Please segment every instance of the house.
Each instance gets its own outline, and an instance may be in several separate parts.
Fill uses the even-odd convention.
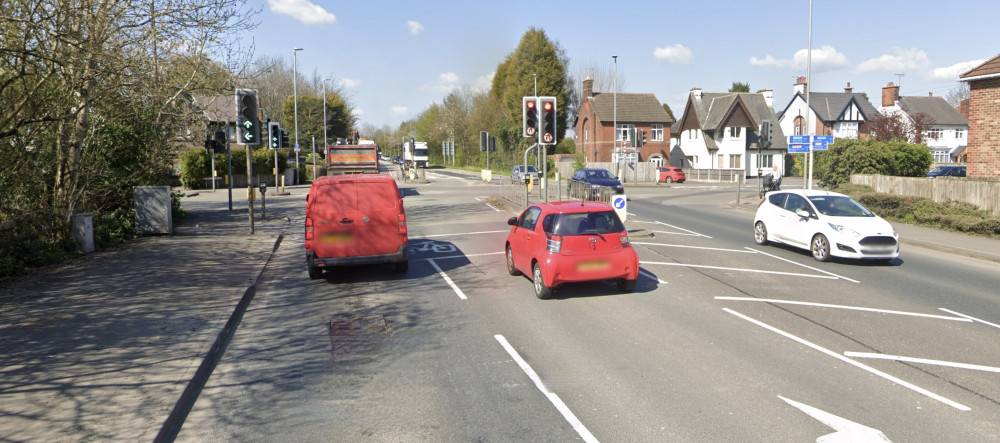
[[[583,82],[583,97],[574,122],[577,154],[585,157],[587,162],[617,162],[620,155],[635,157],[641,162],[651,162],[661,165],[669,163],[670,135],[670,126],[673,122],[655,95],[648,93],[617,93],[595,92],[593,88],[593,79],[588,76]],[[636,147],[636,141],[644,132],[645,140],[641,147]]]
[[[790,135],[831,135],[837,138],[857,139],[868,133],[867,124],[878,110],[860,93],[854,93],[849,82],[843,92],[812,92],[808,94],[808,108],[806,103],[808,87],[805,77],[799,77],[794,87],[795,94],[788,104],[780,114],[780,125],[784,133]]]
[[[935,163],[954,163],[967,145],[968,121],[963,115],[949,104],[941,97],[937,97],[930,94],[926,97],[920,96],[899,96],[899,86],[889,82],[882,90],[882,105],[878,110],[885,115],[900,114],[904,116],[909,123],[913,124],[919,120],[926,128],[923,133],[923,142],[930,148]]]
[[[747,176],[757,176],[760,169],[765,175],[774,168],[784,173],[783,157],[787,152],[787,140],[781,128],[776,124],[772,126],[772,146],[765,150],[759,150],[759,135],[762,124],[765,120],[772,122],[778,121],[773,109],[773,91],[765,90],[754,93],[706,93],[699,88],[694,88],[690,91],[683,115],[679,121],[677,136],[671,164],[687,168],[743,170]]]
[[[997,105],[1000,101],[1000,54],[960,76],[959,80],[969,83],[970,88],[969,107],[969,132],[967,154],[967,177],[1000,177],[1000,109]]]

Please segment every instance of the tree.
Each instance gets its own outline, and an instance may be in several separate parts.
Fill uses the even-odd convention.
[[[851,174],[875,174],[918,177],[924,174],[932,162],[932,156],[925,145],[913,144],[902,141],[887,141],[842,139],[815,155],[814,164],[819,179],[827,185],[834,186],[849,182]]]
[[[728,92],[745,93],[750,93],[750,87],[749,83],[733,82]]]
[[[869,118],[868,127],[874,140],[881,141],[900,141],[919,144],[923,142],[923,135],[930,126],[931,120],[929,116],[923,113],[905,114],[901,112],[886,111],[885,113],[877,113]]]
[[[962,101],[968,99],[970,96],[970,84],[965,82],[959,82],[945,94],[945,99],[952,107],[956,107],[960,105]]]
[[[667,103],[663,103],[662,105],[664,109],[672,121],[676,121],[676,119],[671,109]]]

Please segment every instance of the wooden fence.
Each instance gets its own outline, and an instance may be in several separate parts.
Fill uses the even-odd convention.
[[[647,162],[639,162],[637,171],[635,166],[608,162],[591,162],[586,164],[586,168],[599,168],[608,170],[620,177],[624,172],[624,183],[655,183],[658,176],[657,165]],[[684,168],[687,180],[696,181],[721,182],[735,183],[738,175],[746,173],[743,169],[700,169]],[[575,171],[574,163],[564,162],[555,163],[555,168],[560,174],[563,179],[570,179]]]
[[[936,202],[959,201],[973,204],[996,215],[1000,216],[1000,180],[992,179],[977,179],[942,177],[934,178],[885,176],[881,175],[865,175],[857,174],[851,176],[851,183],[868,186],[879,193],[926,198]]]

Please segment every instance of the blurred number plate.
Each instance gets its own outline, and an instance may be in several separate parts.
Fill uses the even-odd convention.
[[[610,262],[606,261],[590,261],[586,262],[582,262],[578,263],[577,268],[578,271],[591,271],[604,270],[610,267]]]
[[[327,234],[323,234],[320,238],[320,242],[325,243],[344,243],[349,242],[353,239],[351,233],[329,233]]]

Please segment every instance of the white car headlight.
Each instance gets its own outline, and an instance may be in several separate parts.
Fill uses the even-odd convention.
[[[843,225],[839,225],[832,223],[827,223],[831,228],[836,231],[844,234],[848,234],[854,237],[859,237],[860,233]]]

